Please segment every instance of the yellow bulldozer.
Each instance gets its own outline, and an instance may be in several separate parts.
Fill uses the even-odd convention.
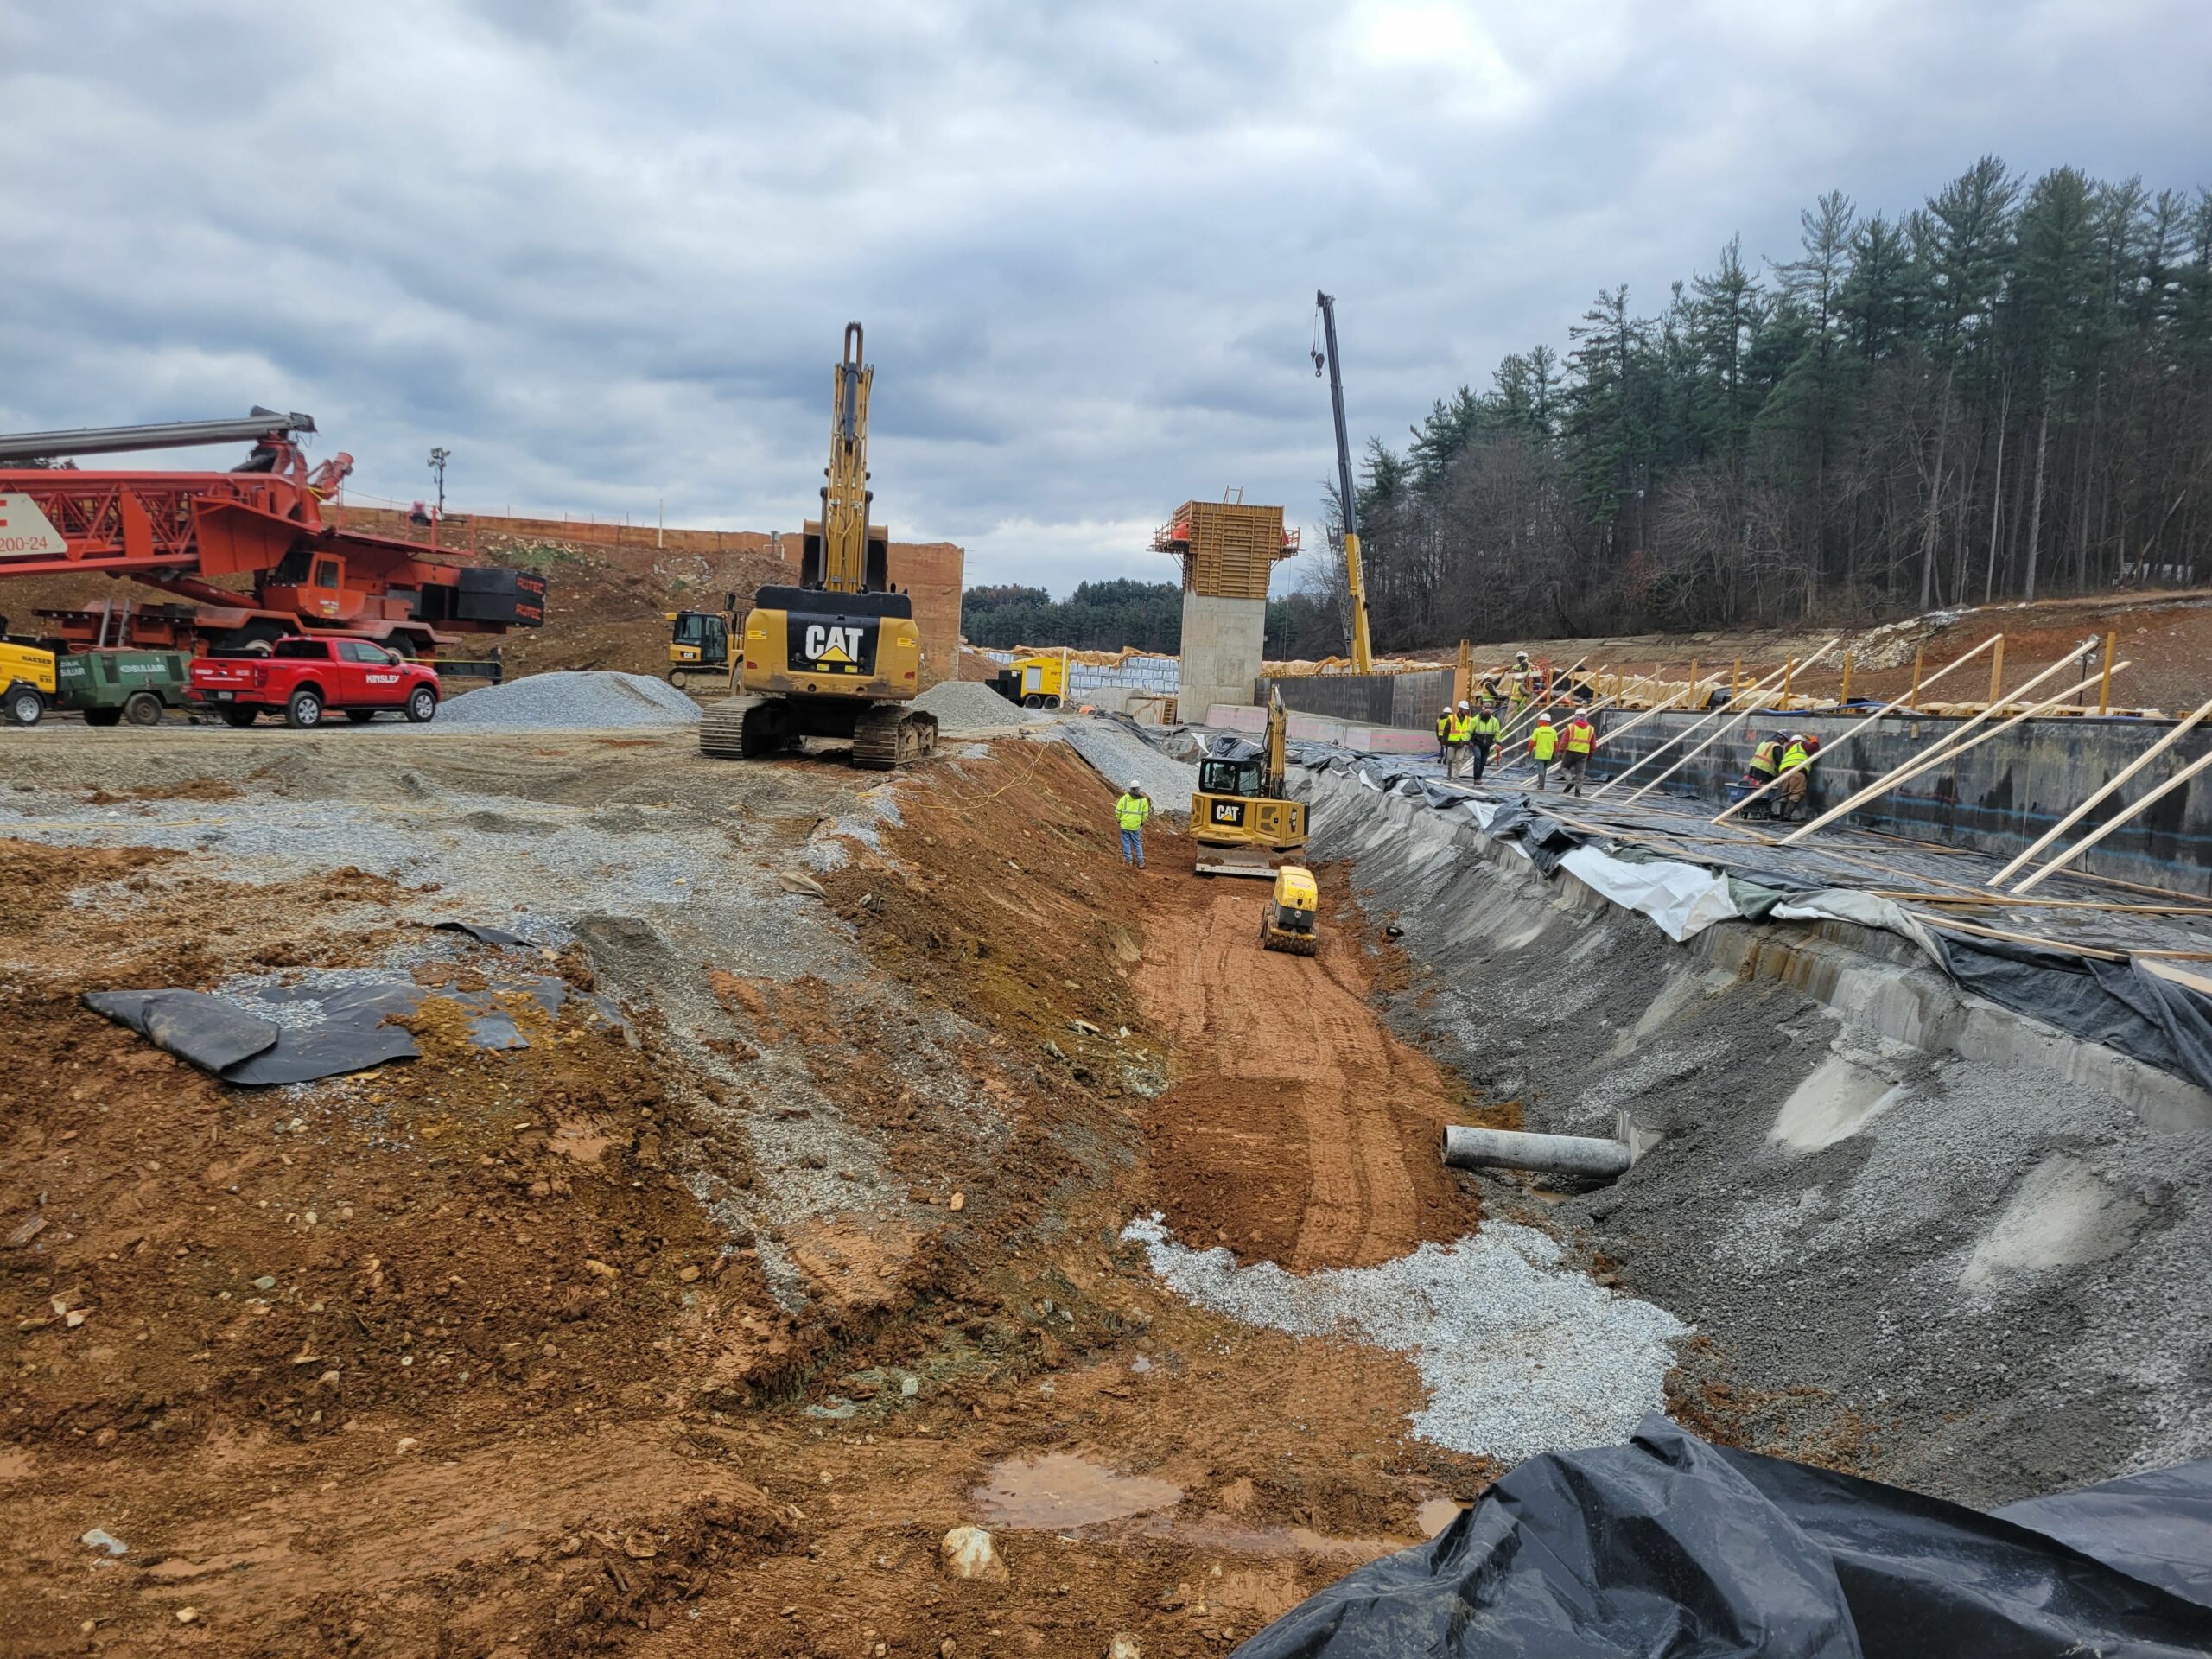
[[[1318,887],[1311,871],[1298,865],[1285,865],[1275,870],[1274,887],[1263,910],[1259,936],[1264,949],[1311,957],[1317,953]]]
[[[909,594],[894,590],[888,581],[888,531],[870,523],[866,444],[872,367],[862,360],[864,334],[858,321],[847,324],[842,359],[835,370],[832,440],[821,519],[804,524],[798,583],[766,585],[758,591],[730,662],[730,697],[707,709],[700,724],[700,748],[709,756],[749,759],[797,748],[804,736],[849,741],[854,766],[884,771],[933,752],[938,730],[934,716],[906,707],[919,690],[920,640]]]
[[[1301,849],[1306,842],[1307,806],[1285,798],[1287,716],[1279,692],[1271,689],[1268,723],[1258,754],[1239,759],[1207,756],[1200,761],[1198,784],[1190,808],[1190,831],[1198,847],[1195,866],[1197,874],[1272,877],[1276,855]]]

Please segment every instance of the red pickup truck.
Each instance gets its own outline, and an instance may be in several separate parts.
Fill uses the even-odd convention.
[[[197,658],[189,665],[190,696],[236,727],[251,726],[260,714],[282,712],[289,726],[316,728],[328,711],[340,711],[354,722],[366,722],[380,712],[398,712],[412,721],[428,721],[435,715],[442,693],[435,671],[367,640],[324,637],[288,637],[275,641],[267,655]]]

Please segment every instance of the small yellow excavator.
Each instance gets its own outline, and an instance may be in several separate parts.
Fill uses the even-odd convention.
[[[720,611],[685,610],[664,613],[664,620],[671,624],[666,678],[671,685],[682,690],[693,677],[725,677],[728,671],[728,644],[740,619],[734,594],[728,594]]]
[[[709,756],[749,759],[794,748],[806,736],[850,740],[853,766],[884,771],[933,752],[938,734],[936,717],[905,706],[918,693],[920,642],[910,595],[893,589],[888,581],[888,531],[870,524],[866,445],[872,366],[862,361],[863,330],[857,321],[846,325],[842,362],[836,367],[831,456],[822,493],[823,518],[804,524],[800,581],[759,588],[741,630],[741,652],[730,655],[730,697],[707,709],[700,724],[700,750]]]
[[[1318,941],[1317,931],[1318,889],[1311,871],[1298,865],[1284,865],[1274,872],[1274,887],[1262,912],[1260,936],[1264,949],[1310,957],[1316,955]]]
[[[1272,878],[1275,856],[1303,849],[1307,836],[1307,804],[1285,798],[1287,715],[1278,690],[1271,689],[1268,724],[1259,755],[1243,759],[1207,758],[1200,761],[1198,785],[1190,809],[1190,831],[1198,846],[1195,868],[1198,874],[1231,874]]]

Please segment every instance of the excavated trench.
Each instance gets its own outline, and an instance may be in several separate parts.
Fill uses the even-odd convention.
[[[1624,1178],[1594,1191],[1560,1196],[1510,1175],[1477,1178],[1490,1214],[1535,1217],[1606,1259],[1623,1282],[1694,1327],[1675,1386],[1675,1414],[1693,1427],[1985,1506],[2204,1454],[2212,1442],[2203,1379],[2212,1372],[2211,1099],[2191,1084],[1969,997],[1885,935],[1846,924],[1721,922],[1681,944],[1563,871],[1548,880],[1513,843],[1490,839],[1464,811],[1439,811],[1335,772],[1308,776],[1318,854],[1347,861],[1370,916],[1394,918],[1417,972],[1385,1001],[1392,1027],[1450,1063],[1486,1100],[1514,1103],[1531,1129],[1605,1135],[1620,1109],[1664,1139]]]
[[[1259,884],[1205,882],[1166,829],[1141,875],[1118,863],[1106,786],[1065,743],[963,743],[886,788],[816,760],[737,768],[698,760],[686,734],[373,737],[342,732],[116,734],[93,755],[32,742],[0,760],[14,905],[3,924],[0,1281],[18,1324],[0,1413],[0,1496],[23,1637],[39,1646],[189,1639],[239,1652],[696,1652],[702,1634],[753,1655],[1103,1652],[1119,1631],[1168,1656],[1224,1649],[1355,1564],[1432,1531],[1503,1465],[1536,1449],[1613,1440],[1662,1405],[1699,1430],[1986,1502],[2201,1452],[2205,1334],[2201,1103],[2139,1066],[1998,1014],[1847,933],[1727,924],[1688,946],[1439,816],[1333,777],[1312,779],[1327,931],[1313,960],[1258,949]],[[421,1061],[274,1094],[227,1090],[79,1006],[82,990],[398,968],[429,983],[473,987],[508,961],[424,924],[496,918],[532,939],[526,963],[621,1001],[634,1038],[579,1029],[511,1056],[474,1053],[424,1026]],[[1617,1185],[1583,1193],[1440,1166],[1446,1124],[1602,1132],[1624,1107],[1666,1138]],[[948,1579],[938,1540],[962,1524],[995,1525],[1007,1579]],[[130,1545],[88,1565],[92,1529]]]

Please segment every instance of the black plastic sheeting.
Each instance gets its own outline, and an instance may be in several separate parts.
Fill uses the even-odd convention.
[[[2115,962],[2022,944],[1948,933],[1932,925],[1927,931],[1941,954],[1946,971],[1961,985],[1999,1004],[2087,1040],[2101,1043],[2157,1068],[2212,1089],[2212,1003],[2197,991],[2147,971],[2132,962]]]
[[[1995,1511],[1999,1517],[2057,1540],[2093,1558],[2200,1605],[2212,1607],[2212,1460],[2202,1460],[2049,1497],[2027,1500]]]
[[[1526,797],[1507,798],[1496,808],[1486,831],[1493,837],[1520,840],[1541,874],[1548,877],[1555,874],[1564,855],[1584,845],[1590,844],[1594,838],[1534,809]]]
[[[427,987],[408,981],[375,982],[338,988],[270,987],[231,998],[177,988],[87,993],[85,1006],[140,1033],[164,1049],[235,1085],[264,1086],[315,1081],[421,1055],[413,1036],[395,1020],[410,1015],[431,995],[449,999],[470,1012],[468,1039],[476,1047],[495,1051],[528,1047],[527,1039],[501,998],[524,995],[549,1016],[557,1016],[571,993],[558,977],[542,976],[468,993]],[[585,998],[601,1017],[619,1023],[620,1014],[598,998]]]
[[[1942,971],[1963,988],[2081,1039],[2101,1043],[2144,1063],[2212,1090],[2212,997],[2133,964],[2044,948],[1947,933],[1932,923],[1923,935],[1934,944]],[[1624,861],[1656,860],[1694,864],[1727,875],[1740,912],[1757,920],[1785,898],[1832,885],[1756,861],[1720,861],[1649,852],[1618,843],[1608,853]],[[1494,836],[1522,840],[1542,874],[1553,876],[1567,851],[1611,839],[1573,829],[1538,810],[1524,793],[1499,800],[1486,832]],[[1395,761],[1385,766],[1332,753],[1322,770],[1358,771],[1387,792],[1422,799],[1433,809],[1450,810],[1469,797],[1426,772]]]
[[[1317,1594],[1237,1649],[1237,1659],[2056,1659],[2063,1655],[2177,1659],[2212,1652],[2212,1610],[2136,1573],[2061,1539],[2069,1500],[2052,1498],[2037,1529],[1872,1482],[1710,1446],[1655,1414],[1627,1445],[1535,1457],[1516,1468],[1429,1543],[1371,1563]],[[2170,1524],[2164,1545],[2212,1554],[2201,1511],[2142,1492],[2131,1500],[2133,1516],[2157,1510]]]

